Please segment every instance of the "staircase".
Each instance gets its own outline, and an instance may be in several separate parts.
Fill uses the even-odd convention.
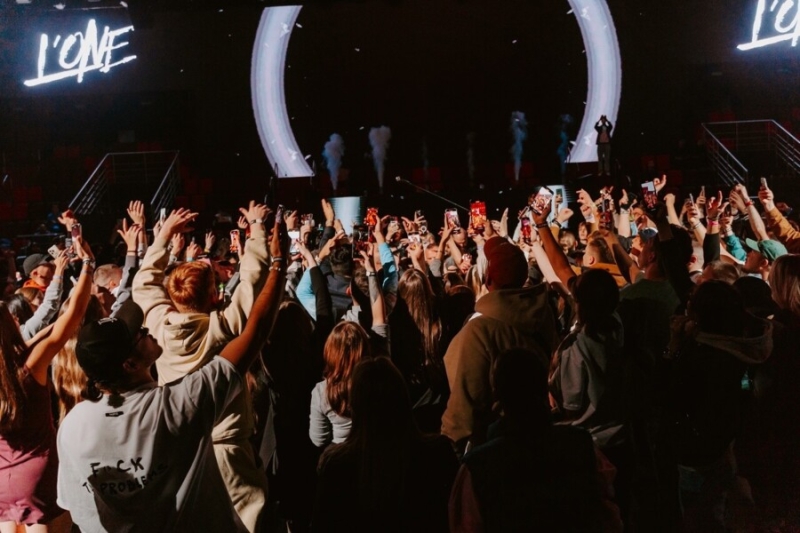
[[[155,216],[161,208],[170,208],[175,198],[179,183],[178,151],[160,151],[156,152],[130,152],[106,154],[68,206],[79,216],[96,215],[120,215],[131,200],[141,200],[149,206],[151,215]]]
[[[771,189],[787,194],[796,194],[796,188],[800,181],[800,141],[782,126],[773,120],[754,120],[752,121],[718,122],[703,124],[704,141],[710,162],[721,184],[731,188],[738,183],[745,184],[751,194],[758,189],[760,177],[767,177]]]

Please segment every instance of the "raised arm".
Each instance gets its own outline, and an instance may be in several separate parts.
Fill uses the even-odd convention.
[[[47,380],[48,368],[52,360],[79,327],[85,313],[91,294],[91,290],[94,268],[94,258],[88,245],[79,238],[73,240],[75,251],[81,260],[83,265],[68,308],[55,322],[49,335],[33,347],[25,363],[34,378],[39,384],[45,384]]]
[[[55,272],[52,280],[50,284],[46,289],[42,303],[30,319],[22,326],[21,331],[24,340],[29,341],[40,331],[50,324],[58,311],[61,300],[63,284],[63,275],[68,262],[67,253],[63,250],[55,260]]]
[[[239,208],[250,225],[250,236],[243,247],[247,251],[242,258],[239,269],[239,282],[232,295],[230,303],[214,316],[221,321],[221,328],[211,328],[209,332],[219,332],[222,336],[211,340],[212,345],[218,342],[223,342],[236,335],[240,334],[244,327],[250,313],[253,303],[265,280],[268,267],[267,242],[265,224],[269,213],[268,206],[251,201],[248,209]],[[288,258],[288,254],[282,257]]]
[[[742,213],[748,213],[749,221],[752,231],[758,240],[768,240],[769,236],[764,223],[759,212],[750,198],[744,185],[739,184],[734,187],[729,196],[729,202],[733,205]]]
[[[767,220],[769,228],[774,234],[777,240],[781,241],[791,253],[800,253],[800,231],[795,230],[778,209],[775,204],[773,192],[767,186],[762,186],[759,192],[759,198],[767,214]]]
[[[164,222],[152,245],[147,251],[142,262],[141,268],[134,278],[132,292],[133,299],[142,308],[145,318],[145,326],[152,330],[158,325],[162,323],[164,318],[174,307],[164,286],[164,273],[169,261],[169,254],[167,246],[172,237],[180,233],[192,221],[196,218],[197,214],[186,209],[181,208],[172,212]]]
[[[124,302],[131,298],[131,291],[132,281],[138,270],[138,266],[139,258],[138,253],[144,226],[134,224],[128,227],[126,221],[123,221],[123,228],[119,232],[126,244],[127,248],[124,267],[116,299],[111,309],[111,315],[113,318]]]
[[[220,355],[236,366],[240,373],[244,373],[259,354],[270,334],[279,309],[283,293],[287,266],[284,258],[288,257],[288,240],[282,220],[276,220],[273,234],[270,244],[270,252],[274,262],[270,268],[266,283],[256,298],[254,302],[246,325],[242,333],[227,344]]]
[[[538,234],[547,257],[553,270],[563,285],[568,286],[569,280],[576,275],[569,264],[568,260],[563,251],[550,230],[547,220],[550,210],[549,202],[542,210],[540,214],[533,213],[534,220]]]

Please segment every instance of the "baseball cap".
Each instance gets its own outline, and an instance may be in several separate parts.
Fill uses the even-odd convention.
[[[484,253],[488,262],[486,277],[491,278],[493,289],[522,288],[528,277],[528,264],[521,249],[502,238],[497,237],[487,240],[484,246]]]
[[[745,241],[747,247],[754,251],[761,253],[767,260],[770,263],[774,262],[778,257],[788,254],[788,251],[783,244],[775,240],[769,239],[757,241],[747,238]]]
[[[50,262],[49,257],[44,254],[36,253],[32,254],[25,259],[23,263],[23,270],[26,276],[26,277],[30,277],[31,272],[37,267]]]
[[[101,319],[83,326],[79,333],[76,348],[77,360],[81,367],[89,378],[100,383],[115,381],[123,377],[124,373],[122,365],[130,355],[136,343],[136,336],[142,326],[144,319],[143,312],[139,306],[131,300],[127,300],[113,317]]]

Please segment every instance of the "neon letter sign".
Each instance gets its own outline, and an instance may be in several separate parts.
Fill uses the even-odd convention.
[[[800,34],[800,5],[793,0],[771,0],[771,5],[767,9],[767,0],[759,0],[757,5],[755,19],[753,26],[751,42],[738,45],[738,49],[745,51],[774,44],[779,42],[791,40],[791,47],[796,47]],[[775,14],[773,28],[778,35],[765,38],[760,37],[764,16],[767,12]],[[794,8],[795,12],[790,17],[790,11]]]
[[[24,81],[25,86],[31,87],[44,84],[71,77],[76,77],[78,83],[82,83],[85,72],[96,70],[105,73],[109,72],[112,67],[134,60],[136,55],[127,56],[112,63],[112,51],[127,46],[128,42],[115,42],[116,37],[134,30],[133,26],[128,26],[112,31],[106,26],[99,41],[97,27],[94,19],[90,19],[88,23],[85,34],[80,32],[69,34],[62,40],[61,35],[57,35],[51,44],[47,34],[41,34],[40,41],[37,74],[36,78]],[[44,74],[50,48],[57,49],[60,45],[57,60],[60,71]]]

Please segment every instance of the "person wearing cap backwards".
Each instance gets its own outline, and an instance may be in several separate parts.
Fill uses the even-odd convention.
[[[745,244],[749,250],[743,268],[745,273],[759,275],[765,282],[769,282],[769,276],[771,267],[775,260],[784,255],[788,254],[787,248],[779,241],[768,239],[756,241],[747,237]]]
[[[63,512],[56,504],[56,493],[58,462],[56,451],[56,438],[51,411],[51,385],[48,378],[50,363],[80,326],[90,298],[94,261],[90,248],[75,241],[77,254],[82,260],[82,268],[69,305],[53,325],[48,334],[30,348],[25,345],[19,329],[4,302],[0,304],[0,381],[3,385],[0,391],[0,532],[17,531],[16,524],[26,524],[28,531],[47,531],[47,524]]]
[[[442,421],[442,433],[454,442],[458,451],[463,452],[468,441],[475,445],[485,442],[488,425],[493,421],[492,398],[489,376],[494,359],[501,353],[512,348],[528,349],[535,353],[545,369],[556,343],[556,321],[548,302],[547,286],[543,284],[528,288],[524,287],[528,279],[528,265],[522,250],[499,236],[486,240],[484,252],[488,262],[484,283],[489,292],[479,299],[475,307],[476,312],[452,341],[444,357],[445,366],[451,393]]]
[[[37,253],[29,256],[23,261],[23,271],[28,279],[24,283],[23,287],[34,287],[44,292],[50,284],[53,278],[55,268],[46,255]]]
[[[271,267],[265,286],[256,297],[246,326],[239,336],[230,341],[212,361],[180,380],[158,387],[151,372],[163,349],[143,325],[143,311],[132,301],[125,302],[116,315],[84,326],[80,331],[76,347],[77,359],[88,378],[85,394],[88,400],[77,405],[63,421],[58,434],[59,469],[58,500],[60,506],[70,511],[74,523],[84,532],[242,532],[247,530],[234,509],[215,458],[212,442],[212,429],[233,399],[245,388],[244,375],[266,342],[279,307],[285,281],[286,262]],[[269,249],[273,257],[287,257],[288,245],[284,229],[277,223]]]

